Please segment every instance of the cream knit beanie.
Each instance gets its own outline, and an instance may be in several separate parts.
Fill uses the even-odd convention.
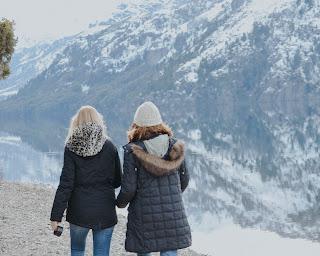
[[[139,126],[142,127],[146,127],[158,125],[162,123],[163,122],[159,110],[155,104],[149,101],[140,105],[137,109],[134,116],[134,123]]]

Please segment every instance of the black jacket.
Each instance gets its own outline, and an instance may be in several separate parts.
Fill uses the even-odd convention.
[[[94,155],[84,157],[79,155],[82,149],[78,152],[74,147],[66,146],[64,153],[64,163],[60,179],[60,183],[56,192],[51,214],[51,220],[60,222],[64,212],[67,207],[67,221],[73,224],[94,229],[102,229],[114,226],[117,222],[117,217],[115,207],[115,188],[119,187],[121,183],[121,168],[118,153],[116,148],[108,139],[102,145],[102,149]],[[75,151],[74,153],[70,149]]]
[[[184,158],[184,148],[183,144],[170,138],[169,148],[167,154],[162,158],[147,153],[146,147],[142,141],[135,142],[124,146],[124,174],[120,193],[117,199],[117,205],[124,208],[129,202],[127,229],[125,247],[127,251],[139,253],[143,253],[172,250],[185,248],[191,245],[191,233],[185,212],[182,199],[182,193],[187,187],[189,180],[189,175]]]

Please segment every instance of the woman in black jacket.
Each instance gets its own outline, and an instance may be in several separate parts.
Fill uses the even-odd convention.
[[[128,133],[129,143],[124,148],[124,174],[120,192],[117,199],[117,206],[123,209],[129,202],[127,230],[125,247],[127,251],[135,252],[139,255],[150,255],[149,252],[156,252],[160,251],[162,256],[176,256],[178,249],[189,247],[191,244],[191,233],[185,212],[182,199],[182,193],[187,187],[189,180],[189,174],[185,164],[184,147],[183,143],[172,138],[172,130],[162,122],[160,113],[156,106],[150,102],[146,102],[137,109],[132,127]]]
[[[117,217],[115,207],[115,188],[119,187],[121,183],[121,168],[117,149],[107,137],[103,117],[92,106],[83,106],[73,118],[71,122],[64,152],[64,162],[59,185],[55,197],[51,213],[51,223],[53,230],[56,230],[62,219],[65,209],[67,209],[67,214],[66,219],[70,223],[71,253],[72,256],[83,256],[85,251],[85,245],[87,234],[91,228],[93,233],[94,253],[95,256],[109,256],[110,242],[112,236],[113,228],[117,222]]]

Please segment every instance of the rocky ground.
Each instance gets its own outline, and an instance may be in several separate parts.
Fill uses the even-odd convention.
[[[64,222],[64,234],[59,238],[53,235],[50,227],[49,216],[54,195],[54,190],[43,186],[36,185],[9,183],[0,181],[0,255],[7,256],[32,256],[69,255],[69,233],[68,224]],[[116,227],[112,240],[111,251],[111,256],[134,255],[124,251],[125,227],[126,220],[124,216],[119,215],[119,223]],[[92,237],[90,232],[87,241],[87,249],[86,255],[92,255]],[[194,256],[199,255],[189,250],[180,250],[179,255],[188,256],[186,255]]]

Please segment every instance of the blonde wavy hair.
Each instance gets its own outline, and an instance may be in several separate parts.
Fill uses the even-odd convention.
[[[167,134],[170,137],[174,136],[172,130],[167,124],[163,123],[158,125],[147,127],[143,127],[136,125],[138,124],[133,123],[130,128],[127,132],[128,141],[131,142],[139,140],[146,140],[150,139],[153,135]]]
[[[107,131],[103,116],[103,115],[98,112],[94,107],[88,105],[86,106],[82,106],[77,112],[71,119],[67,137],[65,142],[67,142],[72,135],[75,129],[78,127],[87,123],[95,123],[101,126],[103,132],[103,136],[108,137],[107,135]]]

